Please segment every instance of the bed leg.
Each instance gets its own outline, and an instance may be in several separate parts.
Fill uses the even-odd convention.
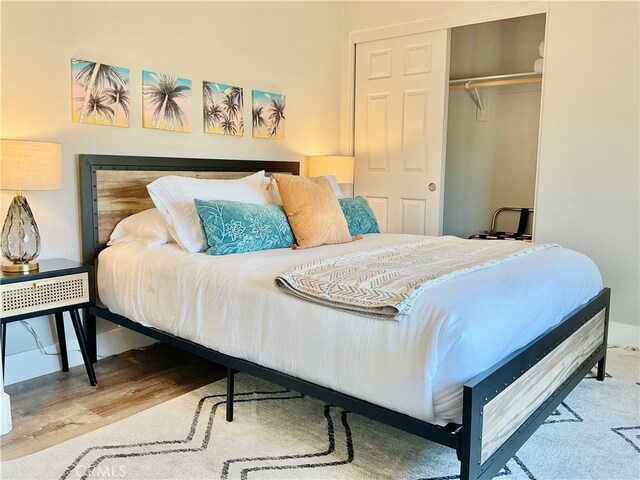
[[[96,321],[96,317],[88,312],[88,309],[85,309],[84,328],[86,337],[86,341],[89,359],[91,363],[97,363],[97,342]]]
[[[471,461],[468,457],[464,457],[469,454],[462,453],[460,461],[460,480],[474,480],[477,478],[477,474],[475,466],[471,462]]]
[[[469,472],[467,471],[461,466],[460,476],[460,480],[472,480],[472,479]]]
[[[604,351],[602,359],[598,362],[597,367],[597,374],[596,379],[599,381],[604,381],[606,372],[605,370],[606,366],[606,362],[608,339],[609,313],[610,311],[610,291],[611,290],[607,289],[606,294],[606,304],[607,302],[605,317],[603,344]]]
[[[227,372],[227,395],[226,416],[226,420],[229,422],[233,421],[233,413],[234,391],[234,378],[235,372],[232,368],[228,367]]]
[[[606,350],[605,353],[602,359],[598,362],[597,367],[597,377],[596,377],[598,381],[603,381],[605,378],[606,357]]]
[[[463,388],[463,420],[458,439],[457,454],[460,464],[460,480],[474,480],[478,478],[480,472],[481,458],[482,421],[481,414],[482,408],[480,395],[476,393],[473,389],[466,385]]]

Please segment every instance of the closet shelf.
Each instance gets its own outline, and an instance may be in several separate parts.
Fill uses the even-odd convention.
[[[450,89],[464,89],[490,87],[499,86],[525,84],[542,83],[542,73],[529,72],[527,73],[522,73],[502,75],[475,77],[449,80]]]

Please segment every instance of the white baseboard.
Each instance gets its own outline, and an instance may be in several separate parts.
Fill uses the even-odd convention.
[[[60,357],[56,355],[44,355],[38,349],[34,349],[6,356],[4,385],[8,385],[55,372],[61,370]],[[110,356],[129,350],[143,347],[152,344],[156,340],[121,327],[98,334],[97,341],[99,358]],[[82,358],[77,340],[74,335],[69,335],[67,343],[69,366],[71,367],[83,364]],[[59,352],[58,343],[45,347],[48,352]]]
[[[608,336],[608,344],[623,347],[631,347],[640,348],[640,325],[636,325],[624,324],[616,322],[610,322]]]
[[[4,386],[0,392],[0,435],[4,435],[8,433],[12,430],[12,425],[11,406],[10,399],[9,395],[4,392]]]

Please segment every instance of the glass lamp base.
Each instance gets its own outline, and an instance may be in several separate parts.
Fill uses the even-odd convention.
[[[37,262],[32,262],[30,263],[3,264],[2,265],[2,271],[8,273],[18,274],[22,274],[31,272],[38,271],[39,266]]]
[[[0,247],[3,257],[9,262],[2,265],[2,272],[19,273],[38,271],[38,263],[31,263],[40,253],[40,238],[39,231],[31,210],[25,197],[18,193],[10,206],[1,232]]]

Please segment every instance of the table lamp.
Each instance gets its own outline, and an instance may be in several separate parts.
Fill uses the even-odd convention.
[[[40,237],[37,225],[26,199],[22,194],[22,190],[61,190],[61,144],[29,141],[8,140],[2,139],[0,150],[0,190],[13,190],[17,192],[10,206],[2,229],[0,246],[3,256],[12,263],[3,263],[2,271],[13,273],[23,273],[38,270],[38,264],[33,261],[40,253]]]
[[[338,184],[347,184],[353,187],[354,179],[354,157],[348,156],[314,156],[309,157],[308,168],[308,173],[310,177],[329,175],[335,175]],[[352,196],[351,192],[348,196]]]

